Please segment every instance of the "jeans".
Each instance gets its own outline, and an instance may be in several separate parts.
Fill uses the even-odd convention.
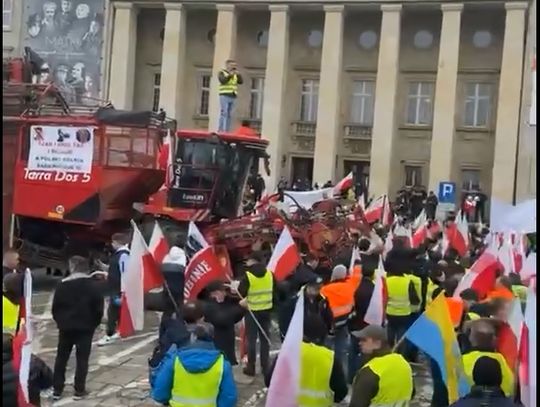
[[[236,99],[237,98],[227,95],[220,95],[220,107],[219,130],[221,132],[226,132],[230,131],[231,123],[231,118],[232,112]]]
[[[54,367],[53,384],[54,392],[58,394],[62,393],[64,389],[66,367],[73,348],[75,345],[76,353],[76,365],[74,383],[74,388],[77,393],[81,393],[85,391],[85,387],[89,364],[89,359],[92,345],[93,331],[87,332],[78,332],[60,331],[59,335],[56,358]]]
[[[353,337],[350,341],[349,351],[348,358],[348,383],[351,385],[356,374],[360,367],[360,348],[358,340]]]
[[[111,336],[115,334],[119,320],[120,314],[120,306],[114,303],[113,297],[110,297],[107,312],[106,335]]]
[[[401,339],[409,327],[411,318],[410,315],[402,316],[395,316],[387,315],[387,319],[388,337],[389,345],[392,347]],[[398,352],[403,355],[407,354],[406,344],[404,340],[398,348]]]
[[[335,328],[334,332],[334,336],[329,338],[329,342],[330,346],[334,351],[336,359],[338,360],[342,367],[346,377],[347,377],[347,370],[346,366],[347,358],[347,353],[349,346],[349,341],[350,337],[347,325],[343,325],[343,326]]]
[[[247,343],[247,369],[253,371],[255,370],[255,365],[257,353],[257,338],[259,339],[260,347],[260,361],[263,374],[267,373],[269,366],[269,352],[270,350],[268,341],[260,331],[252,315],[253,314],[266,334],[267,337],[270,338],[269,330],[271,321],[271,311],[255,311],[252,313],[248,313],[245,318],[245,324]]]

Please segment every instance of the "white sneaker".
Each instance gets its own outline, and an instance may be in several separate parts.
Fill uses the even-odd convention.
[[[117,334],[115,334],[111,336],[105,336],[98,341],[97,344],[98,347],[105,346],[114,342],[120,338],[121,337]]]

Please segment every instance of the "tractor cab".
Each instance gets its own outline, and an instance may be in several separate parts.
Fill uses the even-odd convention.
[[[237,217],[244,191],[245,184],[251,168],[258,168],[259,158],[267,158],[265,150],[269,142],[259,138],[228,133],[214,133],[191,130],[178,130],[171,144],[167,167],[166,188],[153,195],[145,207],[145,213],[169,218],[179,221],[209,222],[220,219]]]

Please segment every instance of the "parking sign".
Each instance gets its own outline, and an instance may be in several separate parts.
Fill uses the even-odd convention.
[[[439,182],[439,190],[438,197],[439,203],[444,203],[446,204],[451,203],[455,205],[456,201],[456,184],[452,182]]]

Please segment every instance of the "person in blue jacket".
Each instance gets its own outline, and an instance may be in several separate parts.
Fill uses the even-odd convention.
[[[237,391],[231,366],[220,351],[216,349],[213,343],[213,327],[208,324],[198,324],[195,330],[196,341],[179,349],[174,344],[165,355],[160,365],[157,369],[154,384],[151,391],[151,397],[158,402],[171,407],[181,407],[192,404],[197,405],[212,405],[218,407],[235,407],[237,402]]]

